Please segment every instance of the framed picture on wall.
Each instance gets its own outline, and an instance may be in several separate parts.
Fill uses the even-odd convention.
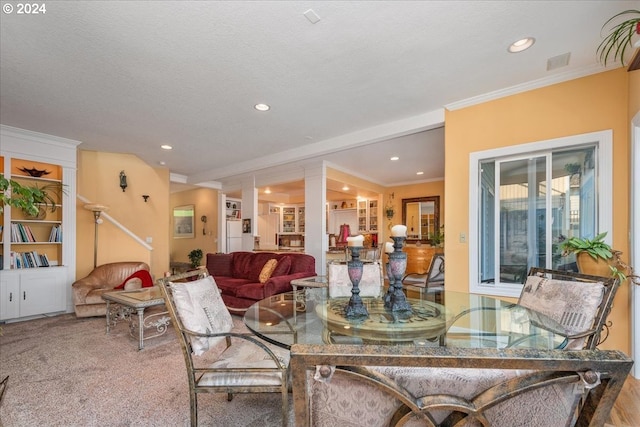
[[[251,233],[251,219],[243,219],[242,222],[242,232],[245,233]]]
[[[177,206],[173,210],[173,238],[195,238],[194,227],[194,205]]]

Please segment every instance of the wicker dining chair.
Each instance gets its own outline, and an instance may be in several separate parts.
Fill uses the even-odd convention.
[[[237,333],[232,331],[233,321],[229,312],[222,300],[214,279],[204,270],[199,270],[158,279],[158,285],[161,289],[172,321],[177,331],[186,365],[189,385],[191,426],[195,427],[198,423],[198,393],[227,393],[227,400],[231,400],[234,393],[282,393],[282,422],[286,427],[288,419],[288,372],[289,352],[266,344],[250,333]]]

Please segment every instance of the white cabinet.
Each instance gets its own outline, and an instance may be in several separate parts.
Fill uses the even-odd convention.
[[[22,185],[41,188],[62,186],[63,190],[54,197],[55,210],[41,209],[41,214],[33,218],[27,216],[19,209],[6,205],[0,216],[0,224],[3,228],[0,244],[0,320],[26,318],[42,314],[73,310],[71,291],[71,285],[75,279],[76,261],[75,257],[76,227],[76,190],[77,146],[79,142],[0,125],[0,173]]]
[[[368,200],[359,200],[357,212],[358,220],[358,232],[363,233],[374,233],[378,232],[378,199],[370,199]]]
[[[281,206],[279,210],[281,214],[280,226],[281,225],[280,233],[304,233],[305,229],[305,207],[302,205],[290,205],[288,206]]]
[[[3,271],[0,281],[0,320],[14,319],[33,316],[48,313],[62,312],[66,310],[66,300],[65,283],[67,275],[65,267],[49,268],[45,275],[43,271],[11,271]]]

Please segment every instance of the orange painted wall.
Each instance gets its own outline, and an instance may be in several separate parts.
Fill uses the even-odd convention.
[[[454,290],[468,290],[469,274],[468,267],[469,253],[467,243],[459,243],[458,234],[463,232],[468,234],[469,210],[469,153],[478,151],[609,129],[613,129],[613,149],[614,165],[613,180],[615,208],[613,215],[613,230],[609,230],[615,248],[628,254],[630,168],[629,163],[629,99],[630,93],[629,74],[623,68],[590,76],[506,97],[455,111],[447,111],[445,117],[445,190],[446,195],[444,219],[445,229],[445,246],[449,265],[455,265],[456,269],[447,269],[447,286]],[[616,296],[612,313],[609,318],[613,323],[610,338],[600,347],[604,349],[619,349],[629,354],[630,348],[629,284],[624,284]]]
[[[402,199],[421,197],[440,196],[440,225],[443,225],[444,215],[444,181],[434,181],[424,183],[390,187],[384,191],[384,202],[383,209],[390,199],[390,194],[393,193],[394,197],[392,203],[395,213],[391,221],[387,220],[385,215],[385,227],[382,227],[383,237],[383,242],[390,241],[390,226],[402,223]]]
[[[106,205],[110,208],[107,213],[126,228],[143,240],[151,236],[153,251],[149,251],[112,223],[106,220],[98,227],[98,265],[111,262],[124,261],[143,261],[149,264],[154,277],[160,277],[169,267],[169,171],[165,169],[154,169],[134,155],[79,150],[78,156],[77,193],[92,202]],[[94,226],[93,213],[82,208],[85,203],[78,200],[76,208],[77,212],[77,259],[76,278],[85,277],[93,268],[94,238]],[[119,173],[123,169],[127,176],[128,186],[124,193],[119,186]],[[151,196],[145,204],[142,197],[143,193]]]
[[[188,255],[193,249],[201,249],[203,252],[202,266],[206,261],[206,253],[217,253],[217,245],[216,241],[217,237],[218,211],[218,191],[204,188],[172,193],[170,197],[171,212],[174,207],[185,205],[194,205],[194,214],[195,234],[194,238],[174,238],[171,235],[170,250],[170,261],[189,262]],[[206,225],[200,220],[203,215],[207,216],[207,220]],[[171,214],[170,230],[173,230],[173,219]],[[203,235],[203,228],[205,232]]]

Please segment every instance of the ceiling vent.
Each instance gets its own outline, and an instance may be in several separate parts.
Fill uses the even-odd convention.
[[[547,71],[549,71],[569,65],[570,53],[571,52],[567,52],[567,53],[553,57],[548,59],[547,64]]]

